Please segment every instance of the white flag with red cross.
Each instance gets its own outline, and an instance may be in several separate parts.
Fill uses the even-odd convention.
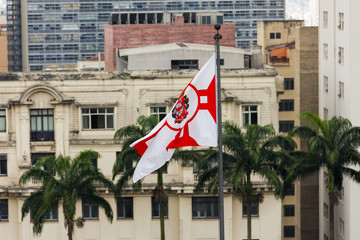
[[[141,158],[137,165],[134,173],[133,180],[135,182],[147,175],[163,166],[166,162],[170,160],[176,148],[190,146],[208,146],[215,147],[218,145],[217,114],[217,102],[216,79],[215,74],[216,64],[215,53],[210,59],[209,59],[183,91],[170,112],[149,134],[133,143],[129,146],[134,147],[141,156]]]

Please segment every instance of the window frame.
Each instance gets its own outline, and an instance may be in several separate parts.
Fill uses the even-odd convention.
[[[340,216],[339,219],[339,235],[343,237],[345,236],[345,225],[344,221]]]
[[[8,222],[9,220],[9,206],[8,199],[0,199],[0,222]]]
[[[0,155],[0,176],[8,176],[8,171],[7,167],[8,169],[7,162],[7,154],[5,153],[3,154],[2,152]],[[4,162],[6,163],[3,163]]]
[[[217,197],[192,197],[192,219],[217,219],[219,218],[218,207],[219,206],[218,199]],[[201,211],[201,210],[204,206],[201,206],[205,204],[205,208],[207,210]]]
[[[324,92],[327,93],[328,93],[328,76],[324,75],[323,78],[323,84]]]
[[[344,14],[343,12],[339,12],[338,15],[338,26],[337,26],[339,30],[344,30]]]
[[[284,217],[294,217],[295,215],[295,205],[285,205],[283,206],[284,210]]]
[[[323,11],[323,28],[328,28],[328,11]]]
[[[279,112],[289,112],[294,111],[294,105],[295,107],[294,100],[295,99],[281,99],[279,102]]]
[[[84,199],[82,199],[82,215],[83,219],[88,220],[99,220],[99,208],[98,204],[95,204],[88,200]],[[89,208],[88,209],[89,216],[85,216],[85,208]],[[93,210],[96,209],[95,213],[93,213]],[[95,215],[97,216],[92,216]]]
[[[33,141],[54,141],[55,132],[54,109],[52,108],[45,108],[41,109],[30,109],[30,140]],[[44,130],[45,126],[49,129],[48,130]],[[37,129],[41,128],[41,130]],[[37,112],[36,114],[34,113]],[[40,118],[40,123],[39,121]]]
[[[81,124],[82,130],[86,130],[85,131],[89,130],[93,131],[100,130],[114,130],[115,128],[115,108],[113,107],[83,107],[80,109],[81,119]],[[97,119],[97,125],[99,125],[99,119],[97,118],[101,117],[102,116],[104,117],[103,122],[104,120],[104,128],[92,126],[93,117]],[[109,122],[108,117],[112,117],[112,123],[107,123]],[[84,126],[85,120],[88,126]],[[92,112],[95,108],[97,112]],[[100,110],[104,110],[104,112],[100,112]],[[86,120],[86,116],[88,118],[87,121]],[[88,110],[88,112],[84,111]],[[112,126],[108,126],[111,125],[112,124]]]
[[[294,90],[294,78],[284,78],[284,90]]]
[[[246,127],[248,125],[254,124],[258,124],[259,122],[259,105],[254,105],[248,104],[250,105],[241,105],[241,125],[242,127]],[[252,114],[255,113],[256,113],[256,123],[252,123]],[[248,122],[246,125],[244,121],[247,117],[248,118]],[[251,110],[251,107],[256,107],[256,110]],[[248,116],[246,117],[244,116],[248,114]],[[248,110],[245,109],[248,107]]]
[[[295,237],[295,226],[291,225],[292,226],[287,225],[289,226],[284,226],[284,238],[291,238]]]
[[[251,204],[251,217],[259,217],[259,203],[258,201],[254,202],[254,200]],[[248,208],[246,201],[242,201],[242,217],[247,217],[247,206]]]
[[[323,208],[323,214],[326,221],[330,220],[329,219],[329,207],[327,203],[325,202],[324,201]]]
[[[49,222],[57,222],[59,217],[58,216],[58,205],[54,205],[50,210],[44,217],[44,221]],[[30,207],[30,221],[33,221],[33,217],[34,217],[32,209]]]
[[[7,125],[6,122],[7,124],[6,119],[6,109],[0,109],[0,132],[6,132],[6,128],[7,130],[6,125]],[[3,127],[2,129],[1,122],[3,122]]]
[[[342,65],[344,64],[344,47],[339,46],[338,49],[338,63]]]
[[[158,121],[158,122],[162,122],[160,121],[167,116],[168,112],[167,106],[159,105],[157,106],[150,106],[149,110],[150,112],[150,116],[156,116]],[[164,110],[165,111],[160,111],[160,109]]]
[[[171,60],[171,69],[174,70],[191,69],[199,69],[199,60],[197,59],[182,59],[178,60],[175,59]]]
[[[282,133],[286,133],[290,131],[290,130],[294,128],[294,124],[295,124],[293,120],[288,120],[286,121],[279,121],[279,132]]]
[[[152,195],[151,200],[151,211],[152,219],[160,219],[160,203],[156,202],[154,197]],[[168,197],[166,197],[164,203],[164,218],[166,219],[170,218],[168,216]]]
[[[323,43],[323,60],[327,61],[328,59],[328,44],[327,43]]]
[[[117,219],[132,219],[134,218],[133,205],[133,197],[120,197],[116,199],[117,213]],[[120,210],[122,210],[123,213],[120,217]]]

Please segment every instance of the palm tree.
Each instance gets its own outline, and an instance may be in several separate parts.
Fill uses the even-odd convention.
[[[343,177],[347,176],[356,182],[360,182],[360,172],[356,169],[360,164],[360,155],[358,151],[360,144],[360,127],[352,127],[350,120],[339,118],[334,116],[329,120],[321,120],[319,116],[310,112],[305,112],[300,115],[302,120],[306,123],[306,126],[299,126],[294,128],[290,133],[291,136],[296,136],[302,139],[307,139],[309,157],[300,159],[293,166],[290,170],[289,176],[302,176],[311,174],[318,171],[323,167],[328,171],[328,181],[327,186],[329,199],[330,221],[330,239],[334,240],[334,208],[337,204],[340,197],[343,186]]]
[[[92,162],[92,159],[100,157],[99,153],[90,150],[81,152],[73,160],[69,157],[58,156],[57,158],[51,157],[42,158],[37,161],[35,166],[23,173],[19,180],[20,184],[26,184],[30,179],[41,183],[40,188],[26,199],[21,209],[22,215],[22,221],[31,209],[33,216],[33,231],[35,235],[40,235],[42,231],[45,217],[55,205],[62,204],[65,223],[69,240],[73,239],[74,226],[82,227],[84,220],[80,218],[75,219],[76,209],[76,203],[80,198],[88,200],[92,203],[97,204],[103,208],[109,221],[112,222],[113,214],[110,204],[96,192],[96,186],[102,184],[106,187],[112,190],[113,187],[112,182],[105,177]]]
[[[123,140],[122,146],[123,145],[122,149],[120,153],[117,157],[116,161],[113,167],[113,181],[117,175],[121,175],[120,176],[115,185],[115,195],[120,196],[123,190],[131,179],[134,173],[136,164],[138,163],[141,157],[134,148],[130,147],[130,144],[141,138],[145,136],[158,124],[158,120],[156,116],[139,116],[137,120],[138,125],[129,125],[124,127],[117,130],[114,136],[114,139]],[[161,240],[165,240],[164,213],[164,203],[166,198],[165,193],[163,187],[163,179],[162,170],[161,168],[157,170],[157,186],[154,192],[154,197],[156,201],[160,203],[160,222]],[[134,184],[134,188],[137,189],[141,188],[141,181]]]
[[[256,173],[268,181],[268,183],[274,187],[275,191],[275,196],[279,197],[283,197],[283,182],[278,167],[286,158],[291,158],[289,151],[295,147],[295,142],[288,138],[280,135],[276,136],[273,126],[268,125],[264,126],[254,125],[248,125],[245,132],[235,124],[230,122],[225,122],[223,126],[223,145],[224,149],[223,158],[224,181],[232,185],[234,193],[246,203],[247,209],[246,215],[247,217],[247,239],[251,240],[251,205],[261,203],[264,195],[254,190],[251,178]],[[197,189],[201,189],[208,181],[210,190],[217,189],[218,180],[217,175],[217,166],[204,172],[200,177]],[[217,155],[210,152],[204,158],[213,158]]]

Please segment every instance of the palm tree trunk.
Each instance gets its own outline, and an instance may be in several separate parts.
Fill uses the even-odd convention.
[[[330,240],[334,240],[334,203],[330,200],[329,209],[330,207],[329,211],[330,215]]]
[[[163,184],[163,179],[162,172],[161,168],[159,169],[158,170],[158,178],[157,180],[158,186],[160,190],[159,198],[160,202],[160,226],[161,240],[165,240],[165,234],[164,217],[164,201]]]
[[[73,235],[73,228],[74,226],[72,220],[68,220],[70,219],[66,220],[67,224],[68,236],[68,240],[72,240],[73,238],[72,233]]]
[[[251,188],[252,188],[251,184],[250,173],[247,173],[246,191],[246,195],[247,211],[247,239],[250,240],[252,239],[252,232],[251,215],[251,209],[252,199],[251,195],[252,193]]]

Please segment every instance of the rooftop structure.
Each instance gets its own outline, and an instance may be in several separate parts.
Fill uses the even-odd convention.
[[[10,0],[7,5],[9,28],[9,71],[41,71],[64,70],[75,70],[77,61],[96,56],[99,52],[104,54],[104,34],[103,25],[109,22],[112,13],[121,14],[121,18],[127,15],[129,20],[127,24],[144,24],[145,16],[153,21],[146,21],[146,24],[160,23],[161,15],[166,13],[173,14],[181,13],[190,24],[196,22],[196,14],[200,14],[202,24],[209,24],[208,18],[203,18],[202,14],[208,12],[219,12],[223,14],[223,22],[235,24],[236,28],[234,35],[237,47],[249,49],[251,45],[256,44],[256,21],[262,19],[285,19],[285,0],[208,1],[207,0],[189,1],[181,0],[177,1],[169,0],[154,1],[146,0],[129,0],[115,2],[111,1],[89,0],[70,2],[63,0],[56,2],[45,2],[41,0]],[[157,18],[151,18],[148,14],[155,14]],[[144,20],[141,22],[136,22],[139,18]]]

